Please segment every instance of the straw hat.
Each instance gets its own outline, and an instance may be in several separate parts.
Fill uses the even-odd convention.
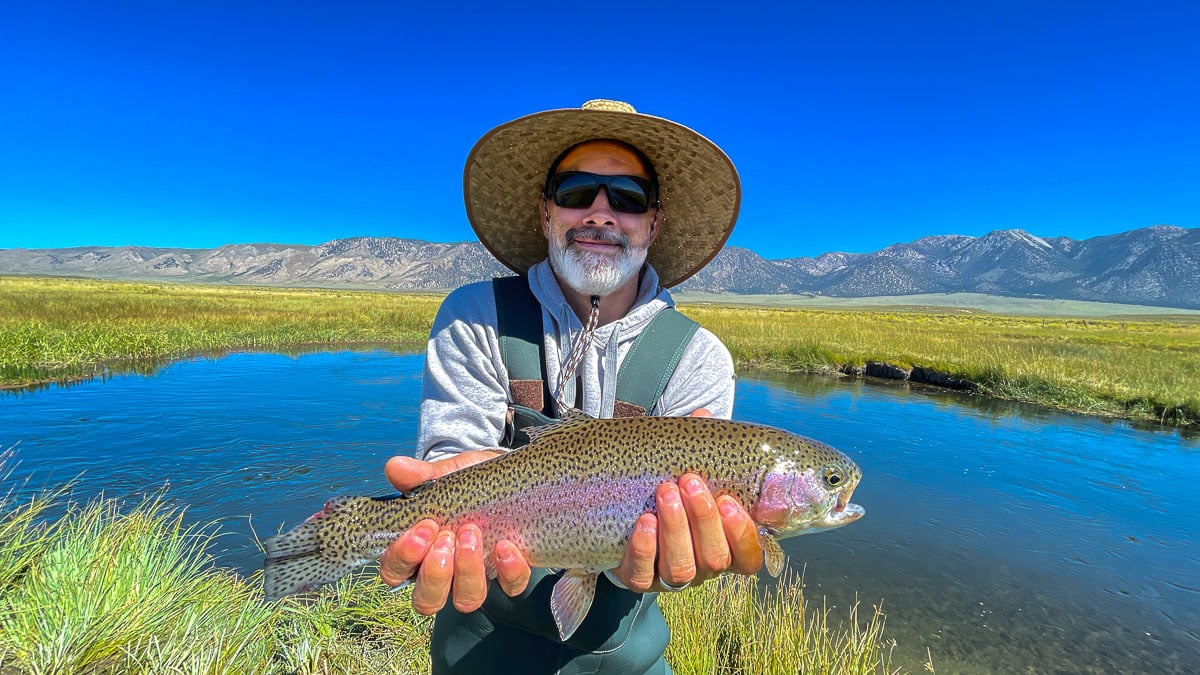
[[[629,143],[643,152],[652,163],[658,176],[663,211],[659,236],[648,252],[648,261],[656,270],[664,287],[672,287],[696,273],[717,254],[732,231],[740,205],[740,181],[732,162],[719,147],[696,132],[670,120],[638,113],[629,103],[593,99],[578,109],[561,109],[532,114],[496,127],[479,140],[468,156],[464,174],[464,194],[468,218],[483,245],[502,263],[520,274],[547,257],[548,245],[541,227],[538,205],[549,166],[566,148],[591,139],[615,139]]]

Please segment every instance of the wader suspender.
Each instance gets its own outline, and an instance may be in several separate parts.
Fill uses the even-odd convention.
[[[551,399],[545,365],[541,307],[529,287],[527,277],[505,277],[492,279],[497,308],[499,340],[502,358],[508,371],[514,405],[537,411],[548,418],[551,412]],[[644,416],[661,396],[683,353],[699,325],[671,307],[657,313],[632,345],[621,365],[617,380],[615,417]]]

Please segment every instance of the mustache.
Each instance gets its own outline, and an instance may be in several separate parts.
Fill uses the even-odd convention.
[[[581,237],[608,244],[613,244],[621,246],[623,250],[630,248],[629,238],[616,232],[602,228],[596,228],[588,227],[586,228],[572,228],[567,230],[565,237],[566,246],[570,246],[574,240]]]

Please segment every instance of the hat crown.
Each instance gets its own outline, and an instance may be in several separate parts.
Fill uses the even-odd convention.
[[[636,114],[636,110],[631,104],[621,101],[602,99],[594,99],[586,102],[580,107],[585,110],[593,110],[631,113]]]
[[[464,171],[464,199],[468,217],[481,242],[504,265],[522,274],[547,256],[547,240],[543,230],[545,214],[540,209],[547,169],[564,150],[589,140],[612,138],[642,150],[659,177],[662,209],[657,215],[658,234],[646,257],[665,288],[684,281],[711,260],[723,246],[736,221],[742,195],[735,166],[718,146],[694,131],[671,120],[639,113],[627,102],[594,98],[578,108],[556,109],[528,115],[496,127],[479,140],[469,154]]]

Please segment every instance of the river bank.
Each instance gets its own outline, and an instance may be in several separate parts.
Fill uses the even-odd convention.
[[[828,308],[729,306],[700,303],[681,305],[681,310],[719,336],[729,347],[739,368],[834,375],[879,376],[963,389],[977,395],[1028,402],[1069,411],[1200,429],[1200,321],[1189,315],[1072,318],[985,314],[953,308]],[[308,345],[423,344],[442,296],[424,294],[138,283],[54,278],[0,277],[0,387],[12,388],[100,376],[109,373],[155,369],[173,360],[196,354],[243,350],[286,350]]]

